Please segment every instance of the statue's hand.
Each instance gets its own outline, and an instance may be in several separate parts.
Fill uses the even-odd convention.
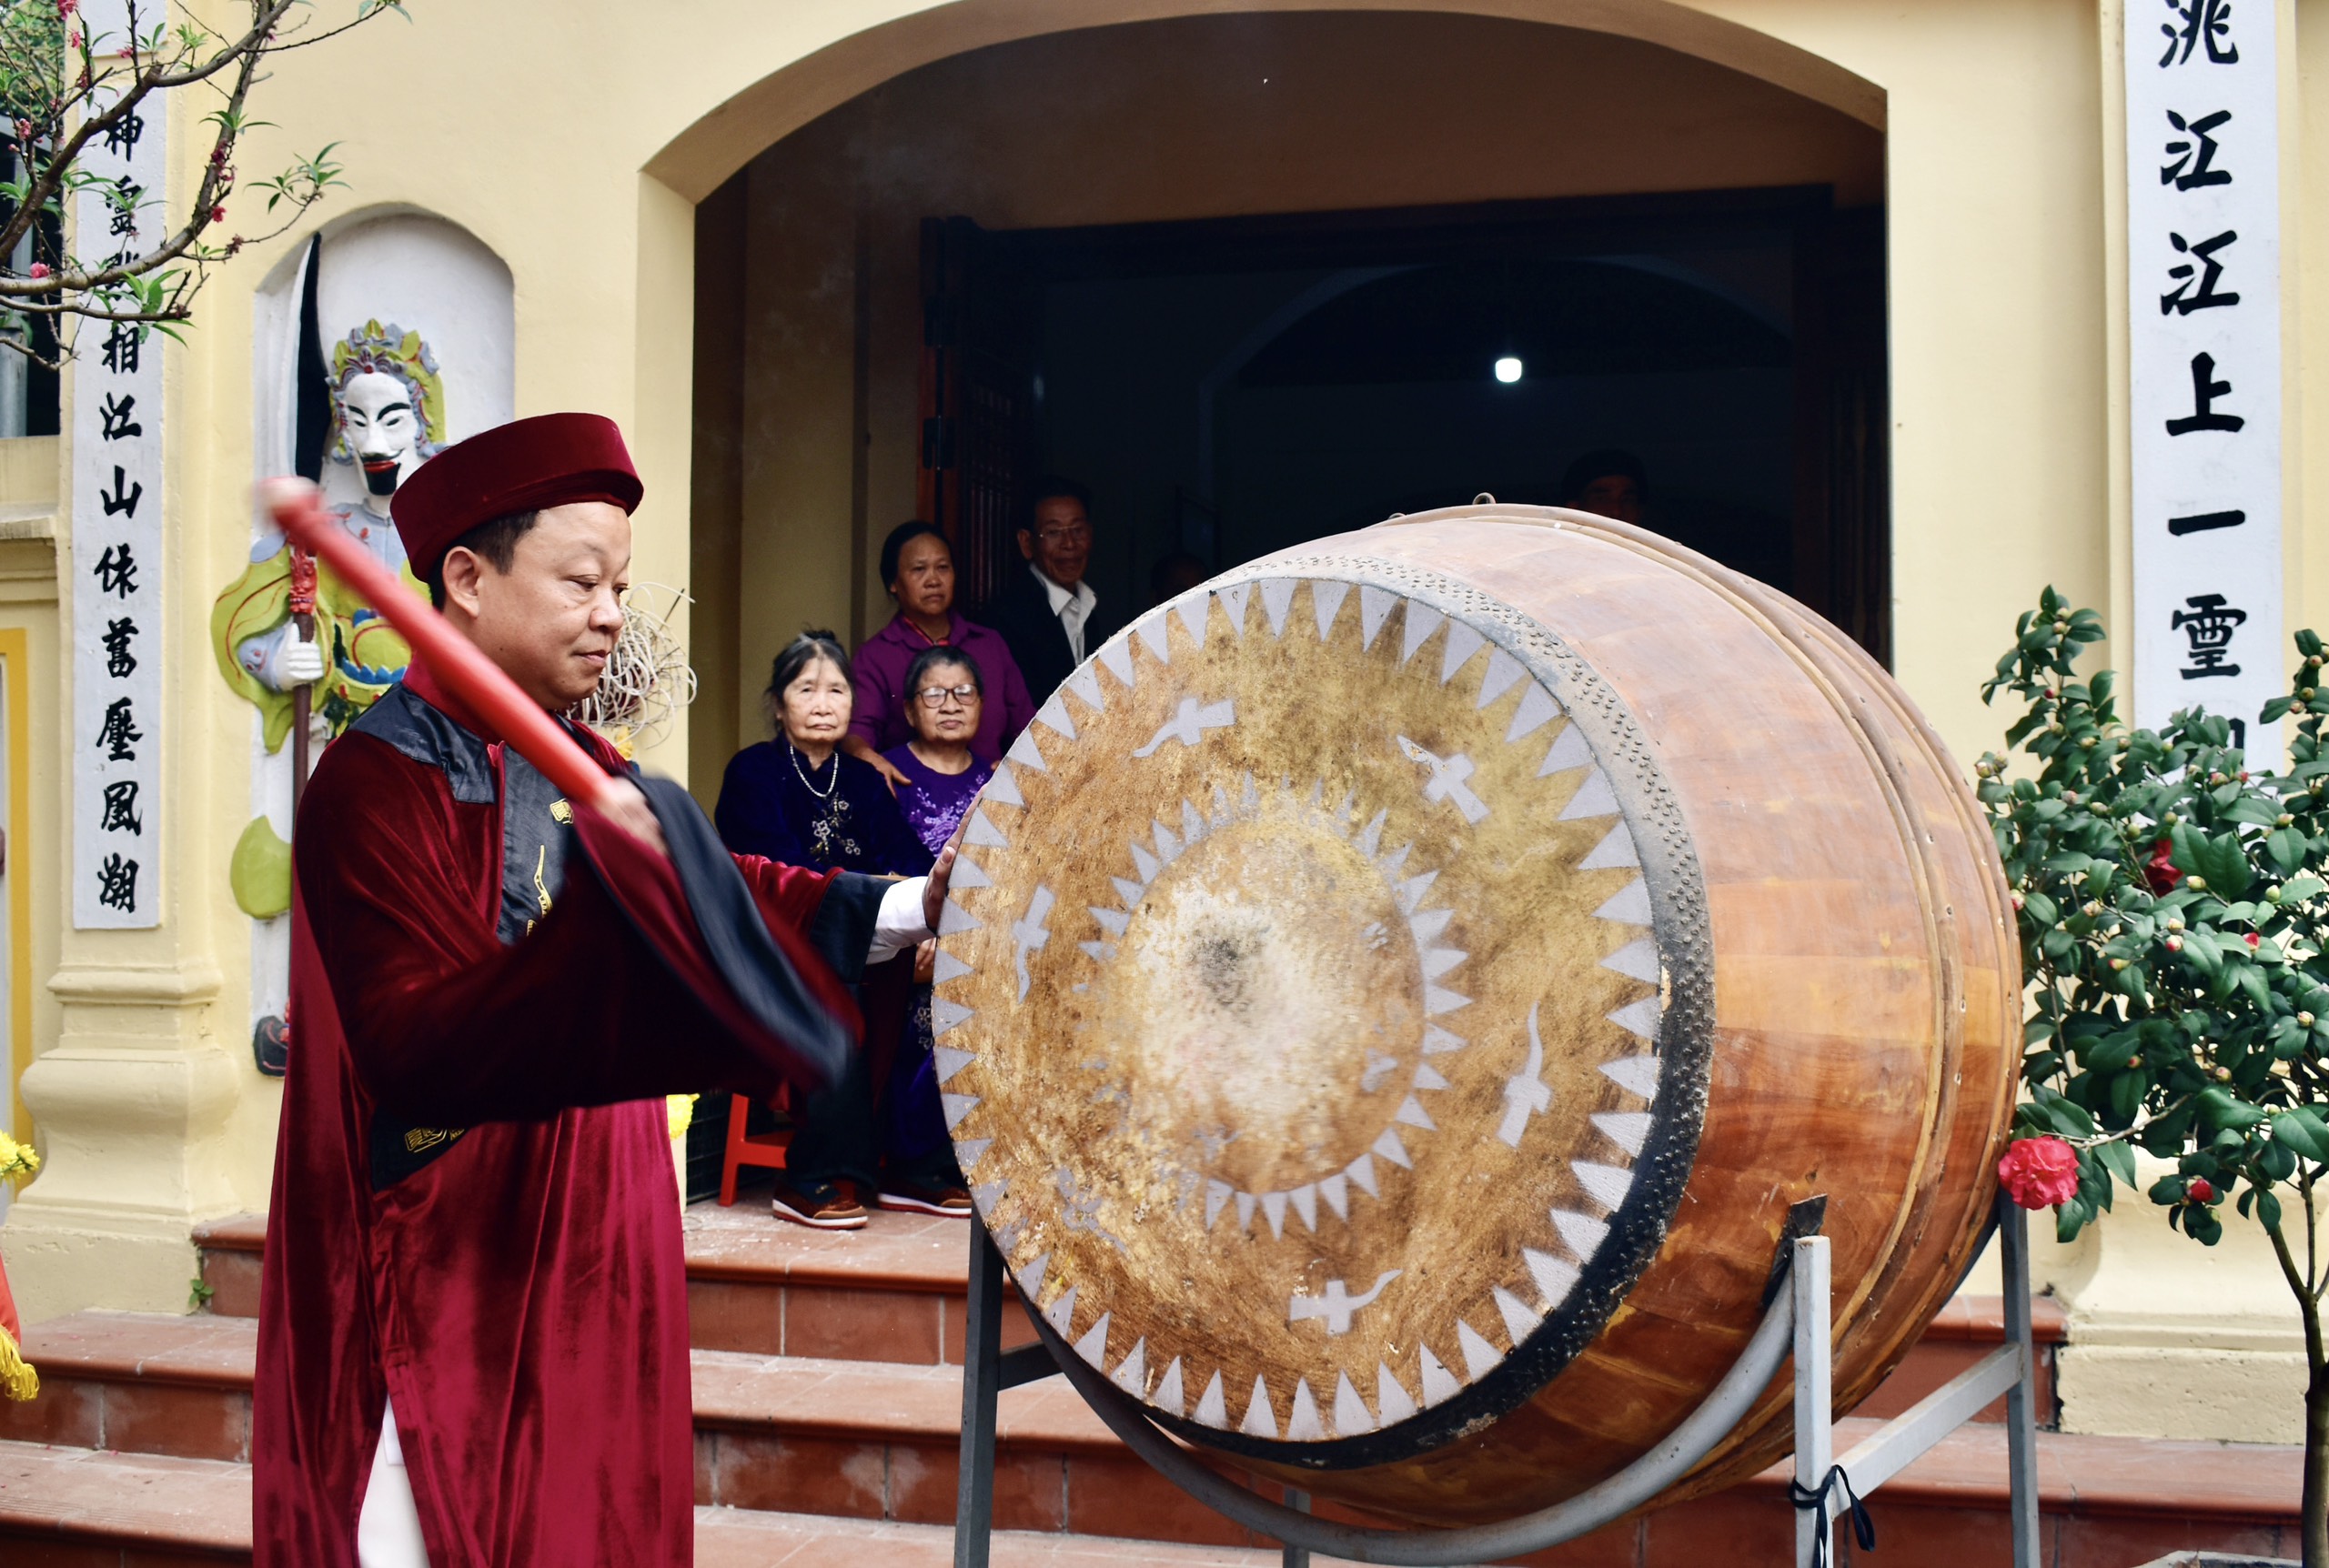
[[[326,671],[325,659],[319,641],[300,639],[296,635],[286,642],[281,652],[278,672],[285,686],[311,683],[322,678]]]

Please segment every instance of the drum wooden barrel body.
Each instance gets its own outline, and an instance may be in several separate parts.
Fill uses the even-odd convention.
[[[1822,1195],[1833,1254],[1836,1392],[1848,1409],[1907,1351],[1967,1264],[1990,1202],[2019,1059],[2019,980],[2002,879],[1978,810],[1938,741],[1877,665],[1809,610],[1650,534],[1576,513],[1482,506],[1396,521],[1247,566],[1169,603],[1100,650],[1046,703],[974,808],[943,930],[933,1010],[947,1116],[977,1201],[1024,1297],[1069,1344],[1188,1442],[1382,1515],[1441,1525],[1497,1520],[1569,1496],[1653,1447],[1727,1372],[1759,1318],[1790,1207]],[[1767,1463],[1789,1444],[1788,1387],[1781,1382],[1687,1484],[1704,1491]]]

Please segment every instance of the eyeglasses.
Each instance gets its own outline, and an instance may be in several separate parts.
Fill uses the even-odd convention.
[[[974,685],[965,684],[949,688],[934,686],[922,689],[914,694],[924,708],[936,709],[943,707],[950,697],[958,704],[966,706],[979,695],[979,688]]]
[[[1036,538],[1044,543],[1054,545],[1065,542],[1088,542],[1092,536],[1091,525],[1087,522],[1070,525],[1046,528],[1036,531]]]

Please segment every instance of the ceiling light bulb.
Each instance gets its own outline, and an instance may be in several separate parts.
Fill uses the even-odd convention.
[[[1494,376],[1498,382],[1506,384],[1517,383],[1523,375],[1523,363],[1517,356],[1506,355],[1497,358],[1494,365]]]

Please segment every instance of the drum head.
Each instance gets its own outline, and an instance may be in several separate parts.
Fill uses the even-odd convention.
[[[1703,1117],[1711,984],[1704,900],[1687,829],[1623,703],[1552,631],[1465,586],[1378,559],[1306,557],[1245,568],[1177,598],[1105,646],[1047,701],[974,807],[943,929],[933,1011],[946,1114],[978,1205],[1027,1302],[1073,1349],[1179,1431],[1211,1446],[1298,1464],[1363,1465],[1420,1453],[1527,1399],[1596,1336],[1665,1236]]]

